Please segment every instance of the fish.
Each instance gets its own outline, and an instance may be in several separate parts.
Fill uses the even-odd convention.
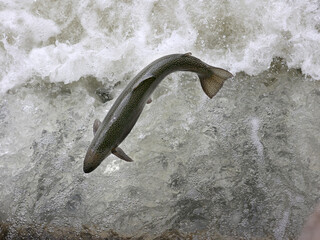
[[[97,119],[94,121],[93,128],[94,137],[88,149],[84,159],[83,169],[84,173],[89,173],[96,169],[106,157],[112,154],[125,161],[130,162],[134,162],[119,146],[130,132],[136,123],[145,105],[151,102],[151,95],[162,80],[168,75],[177,71],[187,71],[196,73],[199,77],[202,88],[204,92],[209,98],[213,98],[221,88],[227,79],[234,76],[229,71],[219,68],[211,66],[195,57],[189,52],[184,54],[173,54],[164,56],[154,61],[148,65],[135,76],[128,84],[116,100],[111,108],[102,122]]]

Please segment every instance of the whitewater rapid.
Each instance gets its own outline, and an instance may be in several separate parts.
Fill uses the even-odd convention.
[[[2,222],[8,225],[7,237],[12,240],[24,232],[16,229],[27,226],[40,236],[47,230],[53,234],[77,233],[90,229],[97,234],[110,230],[126,236],[158,236],[168,231],[177,231],[183,234],[204,234],[203,239],[214,236],[282,239],[297,238],[305,218],[320,198],[318,188],[320,184],[319,143],[320,95],[320,4],[318,0],[235,0],[194,1],[188,0],[141,1],[81,0],[54,1],[50,0],[0,0],[0,237],[4,232]],[[136,161],[130,165],[110,156],[93,174],[85,175],[82,171],[84,155],[93,136],[92,125],[96,118],[102,120],[128,82],[145,66],[159,57],[169,54],[190,52],[208,64],[226,69],[235,75],[211,101],[203,94],[196,76],[188,73],[174,73],[163,81],[152,96],[153,102],[145,108],[136,126],[120,147]]]
[[[100,79],[107,77],[122,79],[126,73],[139,70],[138,66],[143,66],[159,56],[176,52],[191,52],[218,66],[227,68],[234,73],[243,71],[251,75],[256,75],[269,68],[273,58],[278,57],[285,59],[289,67],[301,69],[302,73],[316,80],[320,79],[319,59],[320,45],[320,13],[318,1],[247,1],[200,1],[196,4],[190,1],[121,1],[116,3],[111,1],[64,1],[58,4],[50,1],[2,1],[0,14],[1,26],[1,75],[0,89],[2,93],[35,77],[40,77],[49,81],[69,83],[77,81],[83,76],[92,75]]]

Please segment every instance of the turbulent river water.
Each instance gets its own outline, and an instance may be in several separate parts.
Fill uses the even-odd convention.
[[[212,239],[216,238],[227,239],[297,239],[305,220],[320,199],[320,4],[318,0],[213,0],[209,1],[173,0],[156,1],[110,0],[0,0],[0,231],[0,238],[15,239],[19,237],[45,239],[79,239],[102,238],[106,236],[151,239]],[[196,75],[189,73],[173,73],[163,81],[152,96],[153,102],[147,105],[135,127],[121,146],[135,161],[129,164],[110,155],[93,173],[84,174],[82,170],[83,160],[88,146],[93,137],[92,126],[96,118],[102,120],[120,93],[137,72],[152,61],[166,54],[191,52],[195,56],[213,66],[225,68],[236,76],[227,81],[217,95],[211,100],[203,93]]]

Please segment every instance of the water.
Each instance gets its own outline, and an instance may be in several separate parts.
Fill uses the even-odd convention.
[[[196,239],[205,239],[213,236],[280,239],[297,238],[305,218],[319,199],[320,113],[320,5],[318,1],[197,1],[109,1],[99,0],[65,1],[0,1],[0,8],[0,130],[0,221],[9,224],[7,238],[15,238],[20,232],[16,229],[32,226],[34,233],[40,235],[45,231],[78,234],[89,231],[99,235],[103,231],[114,231],[124,236],[148,236],[152,238],[161,234],[191,234]],[[150,62],[166,54],[190,52],[211,65],[225,68],[235,74],[235,78],[226,82],[221,91],[211,100],[204,95],[195,74],[175,73],[164,80],[152,96],[153,102],[146,106],[136,126],[121,146],[136,161],[130,164],[110,155],[92,174],[83,174],[82,167],[85,152],[92,138],[92,124],[96,118],[102,120],[118,95],[134,75]]]

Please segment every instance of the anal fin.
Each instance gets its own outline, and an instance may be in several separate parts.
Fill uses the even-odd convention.
[[[112,150],[112,154],[113,154],[123,160],[129,162],[133,162],[133,161],[130,157],[126,155],[124,151],[119,147],[116,147],[116,148]]]

